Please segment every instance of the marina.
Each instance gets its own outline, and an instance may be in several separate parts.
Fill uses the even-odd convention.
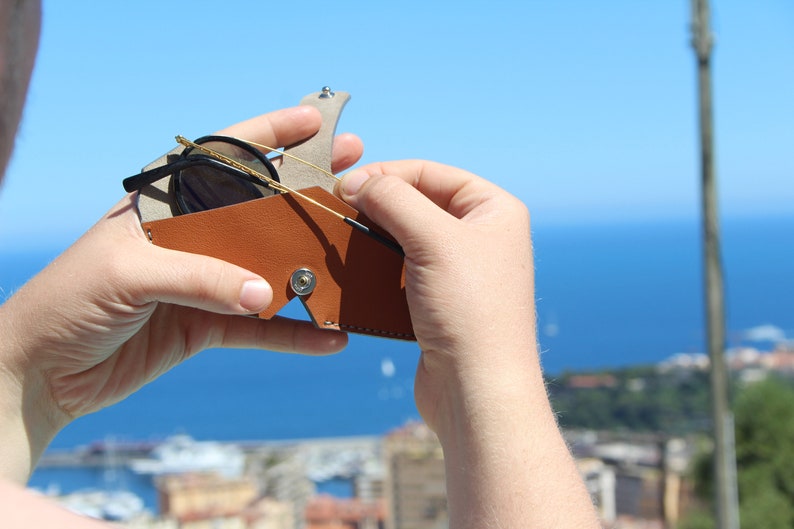
[[[359,436],[331,438],[280,440],[207,441],[193,439],[185,434],[166,438],[160,441],[116,441],[111,438],[70,449],[48,450],[40,459],[37,469],[73,467],[91,468],[128,466],[142,474],[157,474],[166,471],[169,465],[175,465],[177,459],[184,459],[186,466],[199,465],[204,461],[209,467],[214,462],[221,466],[229,464],[240,455],[253,455],[272,452],[297,451],[305,455],[308,462],[319,467],[334,465],[335,455],[343,454],[342,459],[351,460],[351,454],[377,455],[380,449],[381,438],[377,436]],[[173,471],[178,472],[192,469],[174,466]],[[160,468],[151,464],[159,460],[164,465]]]
[[[226,442],[198,440],[182,434],[157,441],[120,441],[110,438],[69,450],[51,450],[44,454],[28,486],[46,495],[64,497],[74,509],[91,513],[101,506],[154,513],[159,512],[158,481],[169,476],[211,474],[237,480],[243,476],[262,476],[275,466],[289,469],[292,479],[302,482],[316,494],[328,494],[341,498],[353,496],[353,481],[360,473],[382,473],[380,437],[372,436],[285,440],[271,440]],[[106,519],[113,513],[101,513]]]

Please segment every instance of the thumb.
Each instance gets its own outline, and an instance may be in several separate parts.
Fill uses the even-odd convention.
[[[366,170],[358,169],[345,174],[337,188],[342,199],[365,215],[389,233],[408,251],[412,244],[423,244],[425,240],[435,238],[433,234],[443,229],[450,216],[406,180],[398,176],[376,174],[370,175]]]
[[[259,276],[240,267],[215,258],[152,246],[153,256],[147,262],[142,281],[138,278],[130,283],[135,286],[144,302],[161,301],[223,314],[243,314],[260,312],[272,303],[273,292],[269,283]]]

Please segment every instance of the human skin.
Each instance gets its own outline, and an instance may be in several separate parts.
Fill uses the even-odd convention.
[[[512,527],[600,527],[590,499],[558,427],[544,385],[536,340],[533,265],[528,211],[520,201],[494,185],[466,171],[426,161],[405,161],[367,165],[346,175],[338,188],[341,197],[392,234],[405,250],[406,294],[421,354],[414,390],[417,407],[426,423],[436,432],[444,450],[450,528]]]

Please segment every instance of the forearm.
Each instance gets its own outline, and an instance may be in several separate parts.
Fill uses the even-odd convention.
[[[51,438],[44,431],[41,424],[27,416],[24,409],[30,407],[15,391],[10,391],[6,383],[6,378],[4,375],[0,407],[0,479],[5,479],[21,484],[26,484],[37,462]]]
[[[450,527],[457,529],[491,527],[514,528],[596,528],[600,526],[590,498],[560,432],[546,395],[539,368],[506,370],[496,386],[476,388],[469,379],[458,386],[460,392],[449,400],[449,419],[439,435],[445,454]]]
[[[3,373],[0,400],[0,478],[10,480],[21,484],[25,484],[32,470],[34,457],[31,453],[29,436],[27,432],[22,409],[23,405],[19,387],[16,387],[16,381],[10,380],[6,373]]]

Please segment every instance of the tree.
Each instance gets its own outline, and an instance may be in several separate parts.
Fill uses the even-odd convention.
[[[736,420],[736,447],[742,526],[748,529],[781,527],[794,528],[794,509],[790,503],[794,495],[794,389],[777,379],[769,379],[750,386],[739,395],[735,406]]]
[[[794,388],[779,379],[771,378],[763,381],[744,387],[737,397],[734,407],[735,421],[736,457],[740,506],[740,520],[742,529],[794,529],[794,446]],[[696,462],[695,476],[699,493],[706,499],[712,489],[710,466],[711,461],[707,456]]]

